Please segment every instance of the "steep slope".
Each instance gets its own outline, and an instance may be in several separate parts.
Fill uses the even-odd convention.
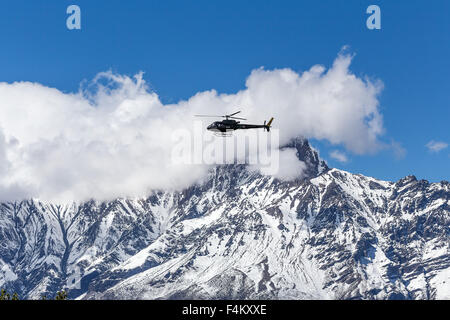
[[[0,286],[5,286],[12,291],[17,291],[29,298],[39,298],[43,295],[52,294],[66,286],[68,279],[77,279],[79,274],[85,277],[81,284],[85,286],[89,279],[130,257],[149,244],[160,235],[165,224],[165,209],[152,205],[152,198],[145,200],[117,200],[110,203],[97,203],[93,201],[80,205],[75,204],[58,206],[33,200],[16,203],[3,203],[0,207],[0,235],[1,239],[0,252]],[[73,291],[72,296],[77,292]],[[90,268],[94,265],[95,269]]]
[[[146,199],[136,200],[119,199],[110,203],[91,202],[80,205],[55,206],[36,201],[2,204],[0,215],[0,286],[5,286],[37,299],[42,293],[51,294],[65,285],[75,270],[81,278],[81,289],[69,291],[71,296],[87,299],[183,299],[187,298],[230,299],[359,299],[435,299],[450,298],[450,212],[449,207],[450,187],[448,182],[431,183],[409,176],[395,183],[382,181],[330,168],[322,161],[306,140],[298,139],[286,147],[297,148],[297,156],[307,164],[306,177],[292,182],[284,182],[249,171],[242,165],[227,165],[214,168],[205,182],[178,193],[159,192]]]

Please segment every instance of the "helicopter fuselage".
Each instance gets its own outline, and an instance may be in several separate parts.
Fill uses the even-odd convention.
[[[213,123],[207,127],[207,130],[215,132],[219,132],[224,133],[241,129],[250,129],[263,128],[269,131],[270,126],[266,125],[242,124],[238,121],[232,120],[224,120],[222,121],[217,121]]]

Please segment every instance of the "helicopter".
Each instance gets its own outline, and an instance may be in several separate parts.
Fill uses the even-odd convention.
[[[229,132],[242,129],[253,129],[262,128],[268,132],[270,131],[271,125],[274,119],[273,116],[266,124],[266,120],[263,125],[249,124],[243,124],[234,119],[241,120],[246,120],[246,119],[234,116],[242,111],[238,111],[228,115],[219,116],[209,115],[194,115],[200,117],[221,117],[226,119],[221,121],[216,121],[211,124],[207,127],[207,130],[215,132],[220,134],[225,135]]]

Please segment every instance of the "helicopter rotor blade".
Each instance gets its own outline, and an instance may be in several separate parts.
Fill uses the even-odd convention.
[[[230,117],[231,117],[241,112],[242,111],[238,111],[229,115],[227,116]]]
[[[193,115],[196,117],[215,117],[215,118],[219,117],[227,119],[232,119],[247,120],[247,119],[239,117],[235,117],[233,116],[241,112],[240,110],[229,115]]]

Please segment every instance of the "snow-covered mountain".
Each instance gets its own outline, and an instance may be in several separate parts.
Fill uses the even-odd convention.
[[[298,158],[307,164],[306,177],[286,183],[249,170],[243,165],[227,165],[214,167],[205,182],[180,192],[156,192],[146,199],[120,199],[105,203],[92,201],[81,204],[59,205],[34,200],[0,204],[0,286],[28,298],[38,298],[43,294],[52,295],[70,282],[81,279],[80,289],[69,290],[70,297],[88,299],[401,299],[450,299],[450,186],[448,182],[432,183],[409,176],[396,182],[388,182],[327,167],[306,140],[298,139],[288,146],[297,148]]]

